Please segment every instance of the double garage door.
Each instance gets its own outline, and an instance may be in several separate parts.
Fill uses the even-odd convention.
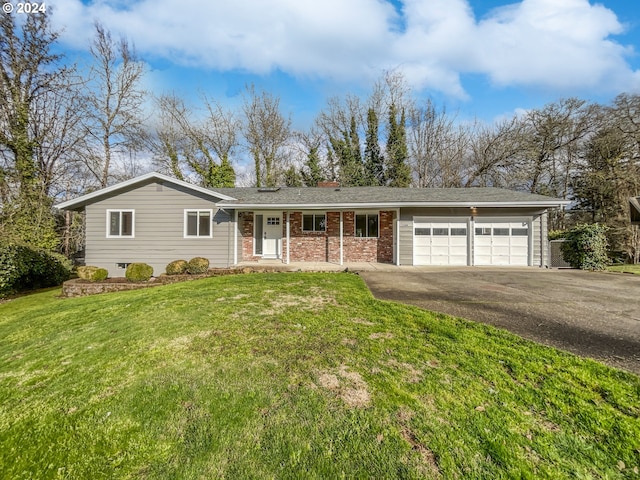
[[[525,266],[529,264],[529,227],[530,223],[528,219],[498,219],[476,220],[471,231],[468,218],[447,218],[439,219],[420,217],[414,217],[414,265],[518,265]],[[470,254],[473,258],[473,262],[468,261]]]

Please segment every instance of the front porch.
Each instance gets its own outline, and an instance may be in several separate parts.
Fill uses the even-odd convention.
[[[239,233],[237,263],[274,260],[285,265],[294,265],[298,263],[309,263],[318,265],[322,270],[343,269],[346,264],[353,263],[364,265],[372,263],[391,264],[397,263],[396,223],[400,213],[394,210],[344,210],[328,211],[304,210],[300,211],[282,210],[253,210],[237,212],[238,232]]]
[[[315,261],[307,262],[290,262],[288,265],[279,259],[259,259],[261,260],[242,261],[235,266],[239,269],[245,268],[259,269],[263,268],[269,271],[294,272],[298,271],[311,272],[342,272],[347,271],[351,272],[372,271],[397,271],[400,267],[393,264],[372,262],[345,262],[341,265],[338,263]]]

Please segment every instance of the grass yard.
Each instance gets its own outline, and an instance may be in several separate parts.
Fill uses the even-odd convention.
[[[622,265],[616,265],[607,267],[607,271],[617,272],[637,274],[640,275],[640,264],[635,265],[629,264],[626,264]]]
[[[67,300],[56,299],[57,290],[26,296],[0,305],[0,473],[5,478],[165,478],[377,478],[640,478],[640,377],[529,342],[501,330],[373,298],[360,278],[351,274],[274,273],[213,278],[144,290]]]

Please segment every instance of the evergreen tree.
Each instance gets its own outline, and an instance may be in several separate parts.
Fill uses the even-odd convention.
[[[211,177],[210,186],[214,188],[235,187],[236,174],[234,169],[226,156],[222,158],[220,165],[213,165],[213,171]]]
[[[302,169],[301,174],[304,185],[310,187],[316,187],[318,183],[325,180],[320,164],[320,160],[317,147],[312,147],[309,153],[305,168]]]
[[[385,185],[385,180],[384,157],[380,149],[378,134],[378,118],[374,108],[369,108],[367,116],[367,128],[364,158],[364,184],[368,186],[378,186]]]
[[[411,171],[408,162],[408,151],[406,137],[406,122],[404,109],[402,109],[400,122],[398,122],[395,104],[392,104],[389,110],[388,139],[387,142],[387,173],[386,177],[388,185],[394,187],[408,187],[411,183]]]
[[[301,173],[292,165],[284,172],[284,182],[287,187],[303,187],[303,182]]]
[[[359,136],[357,130],[357,124],[354,116],[352,115],[349,130],[342,131],[342,139],[330,138],[330,143],[334,153],[337,158],[340,171],[340,182],[342,186],[359,186],[365,184]]]

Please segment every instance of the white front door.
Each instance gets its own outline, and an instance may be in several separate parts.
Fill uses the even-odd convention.
[[[263,258],[281,258],[282,234],[282,229],[281,214],[265,213],[263,217]]]

